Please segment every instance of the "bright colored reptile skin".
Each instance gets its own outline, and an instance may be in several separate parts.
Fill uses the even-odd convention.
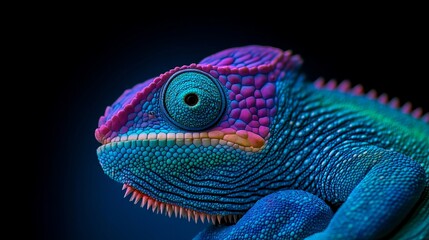
[[[116,102],[106,109],[95,132],[96,139],[103,144],[96,150],[102,168],[107,175],[122,184],[134,202],[162,213],[199,221],[208,221],[215,224],[197,235],[195,239],[374,239],[385,237],[396,239],[427,239],[429,228],[429,114],[422,115],[421,108],[413,110],[408,102],[400,107],[397,99],[388,100],[385,94],[377,95],[373,90],[365,93],[360,85],[351,88],[348,81],[324,83],[321,79],[314,82],[307,81],[299,69],[302,62],[300,57],[273,47],[259,46],[247,46],[225,50],[203,59],[200,63],[177,67],[133,87],[123,93]]]

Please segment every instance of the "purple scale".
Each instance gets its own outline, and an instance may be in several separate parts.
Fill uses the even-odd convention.
[[[254,77],[252,76],[244,76],[242,79],[242,84],[244,85],[253,86],[255,81],[254,82]]]
[[[260,62],[256,62],[254,63],[248,64],[248,66],[250,69],[255,68],[257,71],[257,66],[261,65],[260,64]]]
[[[242,109],[240,113],[240,120],[245,121],[243,122],[249,123],[252,119],[252,115],[249,109]]]
[[[241,101],[245,98],[240,94],[237,94],[235,98],[237,101]]]
[[[235,59],[231,57],[228,57],[223,59],[218,63],[216,64],[219,66],[229,65],[233,63]]]
[[[253,58],[249,59],[248,60],[244,62],[247,66],[251,66],[255,64],[261,65],[260,64],[260,62],[258,62],[261,58],[258,56],[254,56]]]
[[[274,106],[274,99],[270,98],[272,99],[268,99],[266,102],[267,108],[273,108]]]
[[[257,121],[254,120],[250,122],[249,125],[250,127],[255,128],[259,128],[260,127],[260,123]]]
[[[221,120],[222,121],[227,121],[225,120],[229,119],[229,112],[228,114],[223,116]]]
[[[230,117],[234,119],[238,119],[239,118],[241,109],[239,108],[235,108],[233,109],[232,109],[230,113]]]
[[[270,121],[268,117],[263,117],[259,119],[259,123],[262,125],[268,126],[268,125]]]
[[[200,64],[201,69],[206,72],[208,72],[210,69],[210,65],[203,65],[201,66]]]
[[[258,73],[258,68],[254,66],[254,67],[249,68],[249,73],[252,75],[254,75]]]
[[[257,74],[255,77],[255,86],[257,89],[261,89],[262,85],[263,87],[267,81],[267,76],[264,74]]]
[[[242,75],[248,75],[249,74],[249,70],[246,66],[244,67],[239,68],[239,74]]]
[[[214,70],[210,70],[210,74],[215,78],[218,78],[219,76],[218,72]]]
[[[241,91],[241,85],[239,84],[234,84],[231,86],[231,90],[236,94],[239,94]]]
[[[246,99],[245,101],[244,99],[240,101],[239,104],[239,108],[244,109],[246,108]]]
[[[268,136],[269,132],[269,128],[265,126],[260,126],[259,129],[259,133],[262,137],[266,138],[264,137]]]
[[[217,69],[220,75],[221,74],[229,74],[230,72],[229,68],[230,69],[228,66],[221,66]]]
[[[246,98],[252,96],[253,96],[255,89],[253,86],[242,86],[241,90],[241,94]]]
[[[275,96],[276,87],[275,86],[273,83],[268,83],[266,84],[265,84],[261,90],[261,91],[263,98],[267,99],[272,98]]]
[[[247,108],[254,107],[256,103],[256,101],[255,97],[250,97],[246,98],[246,106]]]
[[[261,65],[263,66],[258,66],[258,71],[262,73],[266,73],[270,72],[271,68],[270,67],[266,65]]]
[[[236,128],[237,129],[244,129],[246,126],[248,124],[240,120],[237,120],[234,125]]]
[[[249,109],[252,114],[257,114],[258,111],[256,107],[250,107]]]
[[[226,85],[227,83],[227,79],[225,75],[221,75],[218,77],[219,81],[223,84],[221,85]]]
[[[236,100],[232,100],[230,105],[232,109],[238,108],[238,101]]]
[[[266,102],[265,100],[261,98],[257,98],[256,101],[256,108],[261,109],[265,108],[266,106]]]
[[[259,134],[259,127],[257,128],[252,128],[252,132],[256,134]]]
[[[237,95],[233,92],[229,92],[228,96],[229,94],[229,99],[232,100],[236,99],[235,98],[235,95]]]
[[[242,63],[251,58],[252,58],[252,55],[250,54],[246,54],[242,56],[241,56],[238,58],[236,60],[237,63]]]
[[[240,75],[236,74],[231,74],[227,76],[228,81],[232,84],[236,84],[241,83],[241,79],[242,79]]]
[[[261,109],[258,110],[258,115],[260,118],[263,117],[268,116],[268,110],[265,108]]]
[[[124,134],[124,133],[128,132],[128,130],[129,128],[125,126],[121,127],[121,128],[119,132],[120,134]]]

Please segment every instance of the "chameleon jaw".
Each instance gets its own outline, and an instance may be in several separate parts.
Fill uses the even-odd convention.
[[[144,132],[127,134],[104,140],[103,145],[102,146],[119,143],[132,142],[144,146],[181,146],[185,145],[188,146],[192,144],[198,147],[202,146],[206,147],[211,146],[225,145],[248,152],[258,152],[264,147],[265,141],[262,137],[252,132],[243,130],[236,130],[229,128],[225,129],[206,132],[169,133],[159,132],[161,133],[144,133]]]
[[[237,214],[221,215],[213,215],[192,210],[184,208],[174,204],[164,203],[157,200],[145,194],[131,186],[127,184],[123,184],[122,190],[125,190],[124,198],[130,195],[130,201],[134,201],[135,205],[141,200],[140,207],[146,207],[147,210],[152,209],[152,213],[153,212],[164,214],[170,217],[174,214],[175,217],[183,218],[187,218],[189,222],[193,219],[197,224],[199,219],[203,224],[207,219],[207,222],[215,225],[223,223],[230,224],[235,224],[240,219],[242,215]]]

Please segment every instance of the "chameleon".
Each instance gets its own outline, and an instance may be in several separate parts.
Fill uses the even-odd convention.
[[[409,103],[401,104],[397,98],[390,98],[373,90],[365,92],[361,85],[352,86],[349,80],[340,81],[319,79],[310,82],[301,70],[303,62],[301,56],[270,46],[251,45],[226,49],[203,59],[198,63],[176,67],[126,90],[100,117],[94,136],[101,143],[96,152],[103,172],[122,185],[126,195],[136,204],[158,213],[212,224],[197,234],[195,239],[429,239],[429,114]]]

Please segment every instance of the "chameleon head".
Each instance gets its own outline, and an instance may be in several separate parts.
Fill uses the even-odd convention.
[[[275,104],[276,80],[284,76],[287,68],[301,63],[298,58],[274,48],[255,46],[229,49],[204,59],[200,64],[177,67],[157,77],[143,82],[124,92],[105,112],[99,121],[99,126],[95,132],[96,139],[103,145],[96,150],[103,171],[113,179],[124,184],[126,195],[130,194],[133,201],[153,210],[190,219],[214,222],[233,222],[250,208],[260,197],[260,185],[255,179],[260,172],[260,168],[256,167],[259,159],[265,156],[264,150],[269,136],[269,128],[276,111]],[[252,67],[242,65],[245,58],[257,61]]]

